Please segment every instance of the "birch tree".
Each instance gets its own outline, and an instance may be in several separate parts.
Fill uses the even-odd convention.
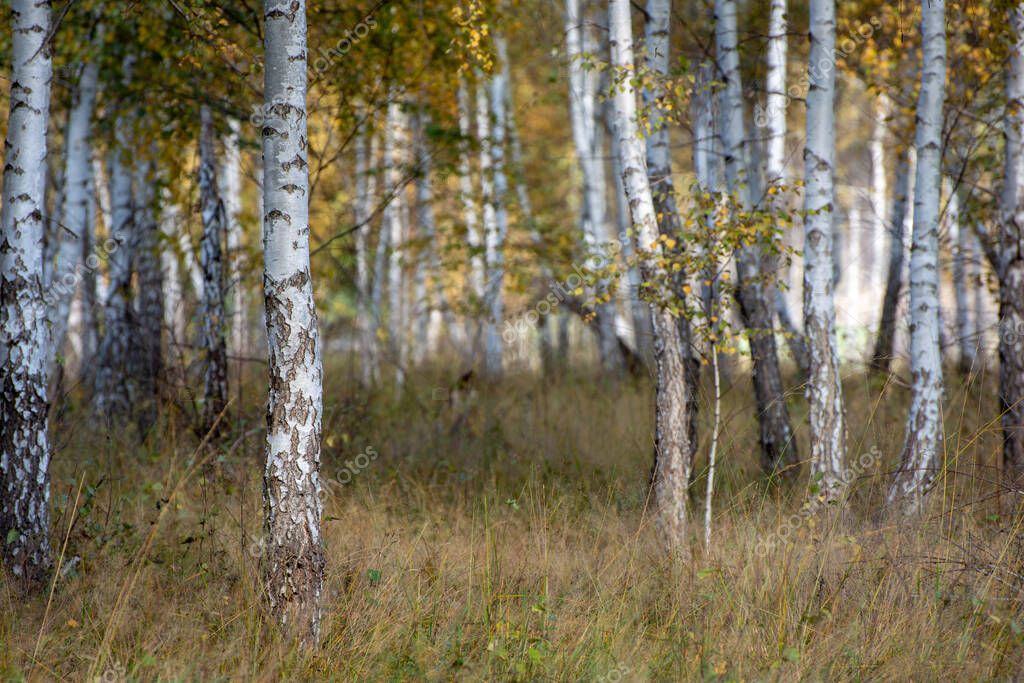
[[[415,154],[416,160],[416,206],[417,226],[422,244],[422,252],[417,260],[417,287],[420,291],[417,298],[417,346],[416,351],[418,363],[435,354],[439,348],[442,327],[448,308],[441,276],[442,266],[437,243],[437,231],[434,214],[433,170],[427,131],[430,119],[427,112],[419,111],[416,118]]]
[[[0,211],[0,407],[0,542],[0,557],[13,585],[25,590],[41,587],[48,577],[52,563],[49,539],[50,516],[47,372],[48,334],[42,288],[47,142],[52,66],[49,44],[50,4],[33,0],[12,0],[12,60],[10,104],[4,155],[2,207]]]
[[[785,163],[785,143],[787,131],[787,106],[788,100],[786,78],[788,43],[788,9],[786,0],[772,0],[769,9],[769,31],[766,54],[766,102],[763,122],[755,119],[755,123],[767,126],[766,139],[765,174],[767,187],[783,185],[787,182]],[[781,289],[773,286],[772,304],[781,327],[786,333],[786,340],[791,354],[805,379],[809,370],[809,361],[807,347],[803,333],[793,321],[786,298]],[[768,210],[774,215],[782,209],[780,193],[767,194]],[[777,263],[773,267],[777,274]]]
[[[580,0],[566,0],[566,34],[567,56],[569,60],[570,110],[573,143],[582,178],[583,208],[581,222],[584,243],[588,256],[600,246],[607,230],[606,212],[607,208],[604,168],[596,117],[597,75],[586,68],[583,59],[595,50],[589,28],[585,25]],[[595,311],[599,351],[602,365],[607,371],[617,372],[623,368],[623,362],[616,333],[614,303],[597,303]]]
[[[388,233],[387,271],[388,315],[387,336],[390,359],[394,366],[396,387],[400,390],[405,380],[405,345],[403,323],[403,269],[402,258],[405,236],[405,227],[403,202],[402,155],[405,143],[405,118],[394,92],[388,106],[385,136],[385,156],[387,185],[392,196],[384,210],[383,227]]]
[[[270,374],[264,499],[266,538],[263,567],[265,595],[278,624],[309,647],[315,646],[319,636],[325,560],[321,532],[320,446],[322,422],[322,374],[321,353],[310,267],[306,101],[307,81],[306,7],[304,0],[265,0],[265,110],[269,119],[262,126],[264,177],[263,187],[264,283]]]
[[[218,185],[224,207],[226,240],[227,280],[226,293],[230,296],[231,304],[229,313],[230,347],[236,355],[244,355],[248,349],[248,299],[244,279],[247,269],[246,252],[243,237],[243,228],[240,218],[241,206],[241,171],[240,124],[239,119],[231,117],[227,121],[227,132],[222,138],[222,152]]]
[[[167,187],[162,189],[160,222],[161,238],[166,244],[160,255],[161,260],[165,319],[164,323],[170,334],[171,344],[182,344],[185,340],[186,320],[183,276],[179,256],[175,248],[180,237],[181,225],[180,211]]]
[[[486,298],[488,307],[485,330],[485,365],[487,374],[493,377],[501,376],[503,368],[503,343],[501,330],[504,314],[503,288],[505,263],[504,258],[504,244],[508,229],[508,212],[506,203],[508,192],[508,184],[506,168],[506,103],[508,96],[508,73],[504,66],[508,59],[505,39],[499,34],[494,37],[496,65],[494,73],[490,80],[489,104],[492,121],[490,136],[485,137],[481,132],[481,142],[489,153],[493,175],[490,199],[493,206],[494,217],[485,234],[485,252],[487,276]],[[478,122],[488,117],[488,112],[478,111]]]
[[[844,480],[845,442],[846,438],[836,333],[833,282],[834,169],[835,145],[834,93],[835,89],[835,0],[810,0],[810,42],[805,149],[804,154],[805,170],[804,323],[809,353],[809,374],[807,385],[811,439],[811,473],[812,491],[820,490],[819,498],[830,500],[840,495]]]
[[[651,90],[645,90],[644,97],[650,119],[650,132],[646,139],[646,161],[647,173],[660,234],[682,243],[680,236],[681,228],[672,177],[671,151],[667,113],[658,102],[664,97],[663,88],[657,85]],[[666,80],[669,76],[671,0],[648,0],[646,8],[645,39],[647,68],[656,79]],[[679,316],[676,320],[682,351],[686,359],[685,381],[688,405],[690,460],[695,455],[697,444],[697,423],[700,364],[692,348],[689,320],[684,316]],[[676,298],[683,298],[688,276],[684,269],[673,274],[673,287]]]
[[[977,341],[974,334],[969,288],[979,286],[976,270],[976,261],[970,245],[972,232],[961,220],[959,197],[954,180],[947,178],[948,194],[945,213],[952,254],[952,269],[955,306],[955,320],[958,370],[963,374],[971,373],[977,361]]]
[[[57,354],[62,352],[67,332],[70,307],[80,280],[77,266],[82,263],[85,234],[89,227],[90,192],[92,167],[92,119],[99,87],[99,61],[91,59],[82,65],[66,130],[66,155],[55,270],[51,291],[54,305],[51,323],[52,350]]]
[[[890,219],[888,223],[889,245],[888,263],[878,332],[870,366],[877,372],[887,375],[895,352],[895,341],[898,309],[901,295],[905,257],[906,228],[912,204],[911,200],[913,180],[916,166],[914,149],[908,146],[900,151],[895,172],[895,185],[892,197],[892,205]]]
[[[132,281],[135,222],[132,187],[132,171],[126,156],[133,143],[130,132],[131,116],[121,115],[115,123],[115,144],[107,154],[110,202],[108,278],[103,309],[103,334],[98,356],[98,366],[95,379],[95,402],[98,412],[109,422],[129,415],[131,402],[128,360],[133,330],[130,318],[133,295]],[[131,57],[124,59],[122,73],[126,80],[131,77]]]
[[[164,293],[160,253],[162,243],[156,203],[157,191],[156,147],[152,146],[148,158],[136,164],[134,185],[134,249],[137,255],[137,301],[134,328],[137,332],[132,345],[132,373],[137,392],[133,402],[140,431],[144,435],[155,422],[160,378],[163,367],[162,344]]]
[[[772,309],[765,297],[761,265],[761,250],[757,244],[738,249],[736,256],[738,300],[745,325],[750,332],[750,345],[753,364],[753,385],[760,423],[760,441],[762,453],[762,465],[766,472],[789,471],[798,460],[796,445],[785,400],[774,335]],[[720,79],[724,81],[724,87],[720,95],[721,135],[724,159],[726,190],[738,198],[743,206],[750,206],[750,196],[745,183],[746,135],[743,114],[742,87],[737,46],[736,0],[715,0],[716,32],[716,50]]]
[[[915,142],[917,161],[914,203],[913,234],[910,268],[911,361],[912,396],[900,466],[888,492],[887,501],[910,511],[920,510],[923,499],[942,462],[943,430],[941,417],[943,381],[939,340],[938,261],[938,237],[943,139],[943,118],[946,72],[945,0],[923,0],[922,5],[922,75],[916,113],[917,123]]]
[[[203,357],[204,388],[203,393],[202,428],[204,432],[213,430],[227,403],[227,355],[225,333],[226,325],[224,301],[224,284],[222,242],[226,225],[226,213],[217,182],[217,169],[214,126],[210,109],[204,105],[201,109],[200,156],[199,183],[203,233],[200,245],[200,256],[203,275],[203,293],[200,319],[202,326],[200,346]]]
[[[642,276],[646,285],[655,289],[651,305],[656,375],[654,466],[652,486],[655,526],[663,544],[676,556],[686,556],[686,543],[688,488],[692,465],[690,437],[689,400],[686,387],[686,356],[678,320],[664,304],[672,294],[660,290],[665,275],[659,265],[662,247],[658,239],[658,225],[650,184],[645,168],[645,154],[637,120],[636,92],[633,85],[634,71],[633,43],[629,0],[609,0],[609,18],[611,62],[618,75],[614,90],[617,135],[622,156],[623,180],[637,237]]]
[[[355,176],[356,198],[354,202],[356,233],[356,273],[357,307],[356,324],[362,361],[360,365],[360,381],[364,387],[370,386],[373,376],[373,363],[371,359],[375,352],[375,329],[370,313],[370,276],[368,243],[369,223],[372,216],[374,198],[376,193],[376,178],[370,171],[372,152],[370,121],[365,112],[355,139],[355,155],[356,159]]]
[[[610,136],[610,164],[614,181],[616,214],[618,229],[618,240],[622,247],[622,257],[626,263],[625,278],[628,286],[623,293],[623,298],[630,309],[629,323],[626,327],[629,338],[627,345],[636,353],[645,359],[649,359],[651,355],[649,307],[640,297],[641,277],[636,260],[633,240],[629,236],[629,231],[632,225],[628,204],[622,179],[621,153],[618,147],[618,136],[616,132],[614,108],[610,100],[605,104],[607,125]]]
[[[1019,3],[1008,10],[1013,39],[1006,82],[1006,108],[1004,128],[1005,148],[1005,169],[1000,205],[1001,215],[998,250],[999,307],[1000,325],[999,346],[1000,380],[999,398],[1003,436],[1003,455],[1004,477],[1011,485],[1019,486],[1024,478],[1024,336],[1021,332],[1024,328],[1024,240],[1024,4]]]
[[[458,170],[464,222],[466,229],[466,241],[469,251],[469,288],[472,312],[477,313],[476,308],[482,304],[484,295],[484,277],[483,243],[480,233],[479,211],[475,198],[475,186],[473,178],[471,153],[472,145],[472,110],[469,89],[464,75],[460,74],[457,95],[458,121],[460,137]],[[471,340],[469,344],[471,355],[475,356],[478,350],[481,327],[475,315],[471,315],[465,331],[466,337]]]

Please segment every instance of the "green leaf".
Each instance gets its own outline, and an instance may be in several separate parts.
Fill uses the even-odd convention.
[[[378,585],[381,579],[381,574],[380,570],[376,569],[367,569],[367,575],[371,585]]]
[[[6,544],[10,545],[20,538],[20,532],[16,529],[10,529],[6,536]]]
[[[800,654],[797,648],[793,647],[788,647],[783,650],[782,655],[783,659],[787,661],[795,663],[799,662],[800,658]]]

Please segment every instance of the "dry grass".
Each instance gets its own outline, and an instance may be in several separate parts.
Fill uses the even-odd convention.
[[[380,394],[365,405],[340,367],[327,393],[324,469],[328,477],[368,446],[380,454],[345,485],[332,488],[325,509],[329,585],[321,649],[305,656],[279,640],[259,606],[256,559],[261,518],[261,394],[256,383],[232,419],[236,447],[218,451],[214,467],[199,466],[196,439],[176,416],[165,416],[160,431],[143,446],[91,427],[82,409],[70,406],[57,430],[54,469],[57,549],[82,561],[52,592],[24,605],[0,585],[0,671],[5,679],[130,680],[811,680],[984,680],[1013,678],[1021,667],[1024,632],[1016,543],[1022,518],[1012,515],[1013,499],[991,497],[998,449],[992,376],[949,388],[947,409],[949,474],[937,486],[929,515],[897,521],[879,514],[882,491],[902,439],[907,390],[854,375],[846,380],[851,453],[855,456],[877,447],[883,456],[858,475],[849,505],[818,518],[801,518],[784,540],[778,526],[801,508],[803,484],[784,490],[766,484],[757,472],[756,423],[745,379],[727,392],[713,548],[705,554],[694,529],[692,562],[673,567],[654,546],[644,516],[651,425],[650,386],[645,382],[604,382],[581,376],[548,381],[520,376],[452,402],[435,400],[436,378],[420,377],[400,403]],[[803,401],[793,399],[793,417],[806,441]],[[757,545],[767,537],[777,541],[763,557]],[[701,504],[702,476],[692,489]]]

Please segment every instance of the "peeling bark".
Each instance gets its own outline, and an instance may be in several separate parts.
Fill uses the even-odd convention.
[[[783,388],[773,327],[773,307],[766,297],[761,268],[761,250],[757,244],[739,249],[736,254],[738,300],[743,321],[748,331],[753,365],[753,384],[760,425],[760,440],[763,470],[770,475],[779,471],[792,477],[799,460]],[[716,48],[719,70],[715,77],[725,81],[721,97],[721,132],[727,192],[739,194],[739,200],[745,205],[751,205],[749,194],[742,184],[745,180],[746,139],[737,40],[736,0],[715,0]]]
[[[213,429],[227,402],[227,362],[222,245],[227,223],[225,208],[217,181],[217,171],[212,114],[208,106],[201,107],[200,157],[199,182],[203,231],[200,246],[200,257],[203,276],[203,293],[200,318],[202,327],[200,347],[203,358],[204,387],[201,429],[204,434]]]
[[[998,249],[998,262],[1000,330],[999,346],[1000,376],[999,404],[1002,416],[1004,481],[1017,488],[1024,486],[1024,333],[1024,205],[1024,59],[1024,3],[1011,7],[1009,18],[1014,40],[1011,50],[1006,87],[1006,109],[1004,130],[1006,154],[1005,174],[1001,200],[1001,221]]]
[[[106,155],[109,181],[110,231],[105,248],[108,253],[108,285],[105,292],[104,309],[104,325],[95,380],[95,403],[98,413],[109,422],[128,418],[131,408],[130,369],[128,362],[133,329],[132,290],[133,255],[135,226],[132,187],[132,172],[126,154],[132,147],[130,116],[121,116],[115,127],[116,144]],[[126,81],[131,79],[133,59],[129,56],[123,60],[122,76]]]
[[[686,354],[678,320],[659,303],[668,299],[665,292],[657,292],[651,307],[653,327],[656,376],[654,464],[652,482],[655,527],[662,543],[671,554],[680,557],[687,556],[688,485],[692,466],[690,437],[689,398],[686,386]],[[614,93],[617,133],[622,157],[623,179],[641,257],[641,273],[646,285],[658,288],[658,281],[664,278],[659,266],[658,224],[648,176],[645,170],[644,150],[637,120],[636,92],[628,77]],[[629,0],[609,0],[610,41],[612,66],[619,71],[630,72],[634,70],[633,45]]]
[[[835,137],[834,95],[835,91],[835,69],[821,66],[830,63],[835,51],[835,0],[810,0],[810,29],[811,45],[809,57],[805,161],[805,236],[803,296],[804,300],[804,328],[809,350],[809,372],[807,386],[811,440],[811,484],[818,500],[829,501],[840,498],[847,483],[844,471],[846,439],[835,318],[833,282],[834,179]]]
[[[643,92],[652,131],[646,138],[646,167],[659,233],[677,241],[679,245],[684,245],[672,177],[671,151],[667,113],[661,109],[659,102],[664,96],[662,88]],[[648,0],[646,9],[645,40],[647,69],[658,78],[665,79],[669,77],[670,30],[671,0]],[[692,347],[689,319],[680,315],[676,320],[678,334],[685,360],[685,377],[690,455],[691,462],[696,453],[698,442],[698,398],[700,375],[700,361]],[[681,269],[672,275],[673,296],[682,303],[687,298],[684,289],[688,280],[688,273]]]
[[[266,541],[262,566],[266,599],[278,625],[308,648],[315,647],[319,638],[325,560],[321,533],[320,450],[322,419],[322,375],[321,352],[310,269],[309,242],[306,98],[307,88],[306,6],[304,0],[265,0],[265,105],[271,117],[262,125],[264,177],[263,188],[264,282],[270,377],[264,497]]]
[[[923,48],[923,69],[917,109],[917,126],[915,142],[917,161],[910,274],[911,362],[912,401],[906,424],[906,435],[900,465],[887,495],[887,502],[909,512],[920,511],[923,499],[939,470],[943,455],[943,427],[941,419],[943,384],[939,331],[939,302],[938,297],[939,263],[938,225],[939,221],[943,115],[946,74],[945,0],[924,0],[922,4]]]
[[[52,65],[50,50],[45,41],[50,29],[50,3],[33,0],[12,0],[13,24],[10,105],[4,159],[2,208],[0,212],[0,558],[13,587],[25,591],[43,587],[51,570],[49,487],[50,446],[48,436],[47,358],[49,337],[42,288],[47,136]]]

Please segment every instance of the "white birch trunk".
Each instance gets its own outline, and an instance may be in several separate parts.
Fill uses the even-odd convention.
[[[108,152],[107,166],[109,179],[110,218],[108,239],[106,243],[108,254],[108,281],[105,294],[102,337],[95,380],[95,403],[97,411],[109,422],[129,415],[131,396],[129,382],[128,360],[132,335],[130,309],[133,299],[132,293],[133,251],[135,244],[135,234],[132,183],[132,173],[126,158],[127,152],[134,144],[129,130],[132,124],[130,118],[120,117],[115,128],[116,145]],[[123,75],[126,80],[130,78],[132,59],[124,59]]]
[[[787,0],[771,0],[769,11],[769,33],[766,56],[767,73],[766,77],[767,141],[766,168],[766,178],[769,186],[786,182],[785,163],[785,142],[787,131],[787,107],[786,76],[788,41]]]
[[[423,245],[423,251],[417,261],[418,273],[417,277],[423,292],[419,299],[420,309],[418,315],[417,331],[418,337],[417,354],[419,362],[435,356],[440,349],[443,328],[448,310],[443,284],[441,261],[437,242],[438,238],[434,215],[433,169],[427,135],[427,128],[430,119],[426,113],[420,112],[417,123],[416,156],[417,176],[416,197],[417,225]]]
[[[660,233],[676,241],[683,248],[682,230],[679,218],[672,175],[671,152],[667,112],[661,109],[659,102],[664,96],[663,89],[658,85],[654,90],[644,92],[651,129],[646,141],[646,162],[648,178]],[[645,29],[647,67],[655,78],[669,79],[671,0],[647,0]],[[690,458],[695,457],[698,440],[697,428],[700,363],[692,347],[689,320],[681,315],[677,320],[678,332],[686,362],[686,388],[688,404]],[[681,304],[685,302],[688,273],[682,269],[672,274],[672,292]]]
[[[469,90],[464,77],[460,75],[457,98],[459,131],[461,139],[458,166],[461,199],[463,204],[463,218],[466,228],[466,239],[469,251],[469,274],[470,312],[465,331],[466,338],[470,340],[469,347],[471,355],[475,358],[479,347],[479,338],[481,331],[478,315],[484,296],[484,278],[483,242],[480,232],[479,210],[477,205],[472,171],[471,150],[472,127],[471,122],[472,109]]]
[[[245,286],[245,278],[248,268],[241,216],[241,152],[239,143],[240,123],[237,118],[228,118],[228,132],[223,138],[223,153],[220,166],[219,188],[224,207],[226,222],[227,271],[226,292],[230,300],[229,316],[230,320],[230,349],[236,355],[243,356],[249,353],[248,332],[249,327],[248,310],[248,292]]]
[[[494,220],[485,233],[485,254],[487,277],[486,297],[488,310],[486,319],[484,340],[485,352],[485,372],[492,377],[499,377],[503,370],[503,342],[500,329],[504,316],[503,284],[504,280],[504,244],[508,230],[508,213],[506,203],[508,188],[506,169],[506,104],[508,97],[507,47],[502,35],[495,35],[496,61],[495,72],[490,81],[489,105],[493,121],[489,137],[480,136],[490,154],[493,173],[493,183],[491,197],[494,213]],[[479,113],[478,122],[487,117],[486,112]]]
[[[81,302],[81,317],[80,332],[81,336],[80,371],[77,376],[81,377],[87,387],[92,385],[92,375],[99,344],[99,304],[101,300],[98,295],[99,270],[98,246],[96,217],[97,213],[96,186],[95,170],[98,159],[94,158],[91,167],[89,183],[87,190],[87,222],[81,245],[81,258],[86,265],[79,290]]]
[[[622,257],[627,265],[625,271],[627,286],[623,296],[629,308],[630,320],[627,326],[628,345],[646,361],[650,359],[652,353],[650,312],[649,307],[640,297],[640,290],[642,279],[635,257],[634,241],[628,234],[632,226],[628,203],[622,178],[621,154],[614,124],[614,108],[608,106],[608,127],[612,138],[610,142],[611,166],[614,181],[618,229],[617,241],[622,247]]]
[[[846,483],[844,475],[846,432],[845,428],[835,318],[832,244],[833,240],[835,195],[833,182],[835,150],[835,123],[834,104],[835,82],[835,0],[810,0],[810,30],[811,46],[809,55],[805,161],[805,231],[803,296],[804,300],[804,328],[809,350],[809,374],[807,385],[811,438],[811,486],[819,500],[832,500],[841,496]]]
[[[388,313],[387,337],[390,359],[394,366],[396,387],[400,391],[405,382],[403,306],[403,252],[405,235],[402,166],[401,151],[404,147],[404,116],[393,94],[388,106],[385,139],[386,178],[387,186],[393,195],[384,210],[383,222],[388,234],[389,247],[387,266]]]
[[[200,349],[203,359],[204,380],[202,426],[204,433],[213,430],[227,403],[227,364],[223,253],[222,246],[227,220],[217,181],[217,165],[212,114],[208,106],[201,107],[200,162],[199,177],[200,199],[203,231],[200,246],[201,265],[203,274],[203,293],[200,317],[202,327]],[[224,425],[223,419],[215,429],[218,433]]]
[[[493,155],[494,142],[492,138],[490,95],[482,73],[478,72],[478,84],[476,92],[476,134],[480,145],[479,156],[480,192],[482,203],[482,216],[485,282],[482,294],[482,326],[484,370],[488,375],[500,376],[502,365],[500,339],[496,350],[492,345],[492,338],[497,330],[498,321],[492,320],[492,296],[495,290],[492,280],[503,278],[503,273],[495,270],[499,230],[495,192]]]
[[[646,283],[656,288],[656,300],[651,302],[656,372],[654,467],[652,482],[655,524],[660,539],[671,554],[681,558],[688,554],[686,542],[688,489],[691,466],[690,425],[686,384],[686,357],[677,319],[661,304],[667,295],[658,284],[665,274],[659,271],[658,259],[663,256],[658,238],[658,226],[651,189],[645,167],[644,150],[637,120],[636,92],[629,77],[614,92],[616,127],[622,159],[624,183],[641,258],[641,272]],[[610,43],[612,66],[619,72],[631,73],[634,69],[630,0],[609,0]]]
[[[2,207],[0,217],[0,295],[0,536],[0,559],[15,589],[34,589],[43,587],[51,570],[49,491],[50,447],[48,433],[47,359],[50,351],[42,284],[48,118],[52,66],[50,50],[46,43],[50,29],[50,4],[33,0],[12,0],[12,59],[10,103],[4,158]]]
[[[161,253],[161,261],[163,273],[165,327],[169,330],[172,346],[185,343],[187,322],[183,282],[179,256],[175,248],[181,226],[180,209],[174,201],[169,190],[165,188],[162,194],[160,226],[162,238],[166,244]]]
[[[915,185],[913,231],[910,272],[911,360],[912,401],[906,425],[906,437],[900,465],[887,496],[888,503],[899,505],[908,511],[920,510],[923,499],[943,460],[943,428],[941,419],[943,380],[939,342],[938,247],[943,116],[946,69],[945,0],[924,0],[922,4],[922,48],[923,69],[916,114],[917,179]]]
[[[788,100],[786,78],[788,43],[788,14],[787,0],[771,0],[769,11],[769,34],[766,55],[766,104],[765,121],[767,132],[765,167],[766,183],[768,187],[783,185],[788,181],[786,171],[785,144],[787,132],[787,108]],[[809,361],[806,342],[803,333],[793,322],[785,296],[777,287],[773,285],[772,304],[781,327],[786,333],[786,341],[793,359],[805,378],[809,369]],[[783,194],[767,195],[768,209],[774,212],[784,209],[779,204]],[[777,260],[773,267],[776,272],[776,277],[780,277]]]
[[[956,343],[958,348],[958,368],[963,373],[970,373],[974,367],[977,359],[976,344],[969,288],[978,284],[968,271],[974,258],[970,248],[970,240],[971,230],[961,223],[959,197],[953,181],[947,178],[948,198],[946,208],[946,218],[952,254],[952,283],[954,292],[955,308]]]
[[[265,0],[265,107],[271,118],[262,127],[264,175],[263,188],[264,282],[270,373],[266,469],[264,475],[264,502],[267,538],[264,561],[264,585],[269,606],[280,625],[309,648],[315,647],[319,637],[325,559],[321,531],[320,445],[322,424],[322,363],[309,257],[308,176],[306,106],[307,79],[306,8],[304,0]]]
[[[773,308],[766,299],[761,277],[761,251],[758,245],[737,249],[736,264],[739,303],[744,323],[751,332],[750,342],[753,365],[753,382],[760,423],[760,438],[763,469],[768,473],[792,474],[799,460],[784,394],[773,330]],[[726,82],[720,96],[721,123],[720,128],[726,191],[736,195],[743,207],[751,204],[750,196],[742,184],[753,180],[746,177],[746,138],[739,59],[737,44],[738,35],[735,0],[715,0],[716,49],[719,71],[715,77]]]
[[[580,0],[566,0],[566,38],[569,75],[571,128],[576,155],[581,172],[583,201],[582,230],[586,257],[594,255],[608,236],[606,188],[602,150],[603,146],[597,122],[597,74],[584,67],[583,56],[597,51],[589,29],[584,23]],[[615,330],[615,307],[607,303],[600,303],[595,306],[599,352],[603,369],[615,373],[622,369],[623,363]],[[599,288],[607,287],[608,282],[600,282]]]
[[[999,312],[1000,328],[999,351],[1000,373],[999,405],[1002,417],[1004,481],[1018,489],[1024,482],[1024,335],[1020,334],[1024,327],[1024,241],[1024,2],[1010,8],[1009,19],[1013,37],[1006,86],[1006,109],[1004,127],[1006,158],[1000,210],[1001,216],[998,248]]]
[[[99,63],[92,59],[82,67],[67,125],[66,140],[67,155],[65,163],[62,203],[59,210],[60,222],[57,234],[55,273],[48,292],[52,310],[51,330],[52,348],[55,354],[62,353],[68,326],[69,309],[81,279],[79,267],[82,263],[82,247],[89,224],[89,196],[92,168],[92,118],[99,86]]]
[[[360,359],[360,380],[363,386],[367,387],[371,384],[374,374],[374,365],[372,359],[375,355],[375,331],[370,312],[370,275],[368,249],[368,237],[370,230],[370,223],[376,191],[376,178],[370,172],[371,157],[373,157],[370,140],[372,134],[369,118],[365,116],[356,135],[355,145],[356,167],[356,197],[354,202],[356,230],[356,279],[357,301],[356,327],[359,338]]]
[[[902,287],[906,247],[907,226],[912,210],[911,203],[913,178],[916,167],[915,156],[912,148],[906,148],[900,152],[895,172],[895,184],[892,199],[892,208],[888,225],[889,243],[888,264],[878,333],[871,361],[872,370],[884,374],[888,373],[895,351],[895,343],[898,311]]]

